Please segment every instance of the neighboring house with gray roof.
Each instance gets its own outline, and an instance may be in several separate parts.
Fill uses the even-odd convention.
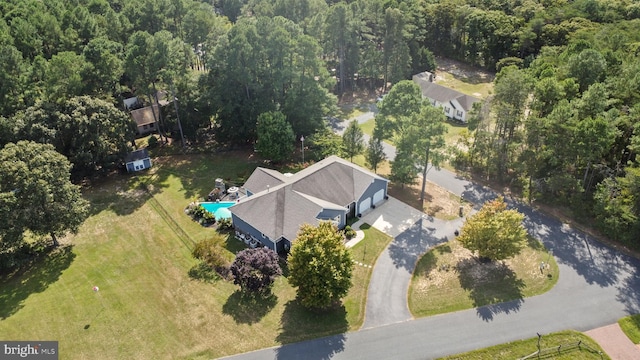
[[[434,74],[426,71],[413,76],[413,81],[420,87],[423,97],[429,99],[432,105],[441,107],[447,117],[466,123],[467,121],[467,114],[472,108],[474,103],[480,101],[478,98],[464,94],[456,90],[434,83],[435,78]]]
[[[257,168],[248,179],[244,186],[248,196],[238,200],[237,204],[229,208],[235,230],[253,238],[279,253],[288,251],[302,224],[316,225],[323,220],[332,221],[341,229],[345,227],[347,219],[364,213],[386,199],[388,180],[336,156],[332,156],[294,174],[282,174],[272,169]]]

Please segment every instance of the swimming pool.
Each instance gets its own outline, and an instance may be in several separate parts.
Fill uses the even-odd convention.
[[[207,211],[213,214],[216,219],[222,219],[231,218],[231,212],[227,209],[235,204],[235,202],[203,202],[199,204]]]

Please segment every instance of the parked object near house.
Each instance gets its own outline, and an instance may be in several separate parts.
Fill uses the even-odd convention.
[[[255,239],[263,245],[278,252],[285,252],[290,249],[292,241],[296,238],[300,225],[305,224],[317,225],[321,221],[332,221],[341,229],[346,226],[347,219],[364,213],[387,198],[388,180],[336,156],[332,156],[294,174],[283,174],[272,169],[256,168],[243,187],[247,195],[238,199],[236,205],[229,208],[236,232],[246,239]]]
[[[147,148],[143,149],[136,150],[130,153],[126,156],[125,161],[127,172],[134,172],[150,168],[152,164]]]
[[[412,79],[420,87],[423,98],[428,98],[432,105],[443,108],[444,113],[448,118],[467,123],[467,113],[471,110],[474,103],[480,101],[480,99],[460,92],[435,83],[435,75],[427,71],[414,75]]]

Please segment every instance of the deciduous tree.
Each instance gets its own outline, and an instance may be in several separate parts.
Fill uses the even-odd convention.
[[[67,159],[56,151],[52,145],[19,140],[19,143],[8,143],[0,152],[0,235],[4,249],[22,241],[24,232],[28,230],[37,235],[50,235],[54,245],[58,245],[58,237],[70,232],[76,232],[87,216],[88,202],[82,198],[79,186],[72,184],[70,180],[71,165]]]
[[[101,171],[109,170],[120,164],[129,149],[129,141],[133,138],[135,131],[135,125],[130,116],[106,101],[92,98],[87,96],[70,98],[61,104],[54,104],[41,102],[27,109],[14,117],[14,126],[19,127],[18,134],[19,138],[45,143],[49,143],[55,146],[56,150],[66,156],[73,165],[73,175],[86,175],[96,170]]]
[[[517,255],[523,247],[526,240],[527,233],[522,223],[525,216],[515,210],[511,209],[507,210],[504,200],[502,197],[485,203],[479,212],[468,218],[461,229],[458,239],[466,249],[476,252],[481,259],[498,260],[503,260]]]
[[[350,253],[343,243],[343,237],[338,231],[337,227],[329,222],[322,222],[316,227],[307,224],[302,225],[297,237],[293,243],[288,260],[290,273],[289,280],[292,286],[297,287],[298,298],[303,306],[307,308],[313,308],[326,309],[336,304],[348,291],[352,284],[351,280],[353,268],[353,261]]]
[[[234,283],[240,286],[241,290],[246,293],[268,293],[277,277],[283,274],[279,265],[277,253],[266,247],[252,249],[246,249],[239,252],[230,267],[230,270],[234,278]]]

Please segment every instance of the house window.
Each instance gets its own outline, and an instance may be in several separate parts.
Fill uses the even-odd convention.
[[[149,126],[150,128],[154,128],[155,127],[155,123],[150,123]]]
[[[448,114],[450,113],[450,108],[449,107],[445,107],[445,113]]]
[[[463,112],[459,110],[457,112],[457,116],[460,117],[464,116],[463,115]]]

